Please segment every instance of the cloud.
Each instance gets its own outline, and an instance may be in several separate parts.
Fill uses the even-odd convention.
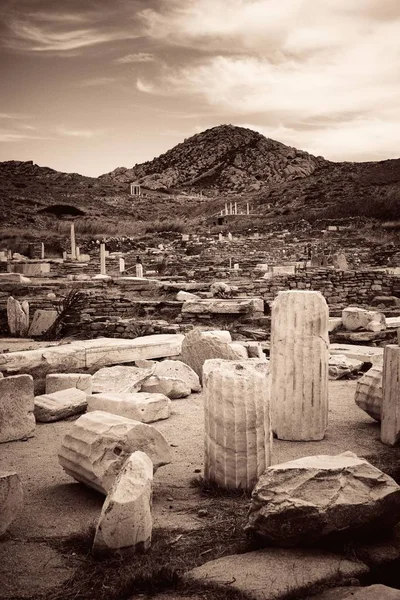
[[[114,63],[115,62],[119,64],[143,63],[145,63],[156,61],[154,55],[150,53],[139,52],[137,53],[129,54],[119,58],[115,59]]]
[[[0,131],[0,143],[18,142],[22,142],[30,140],[51,140],[52,138],[45,136],[35,135],[31,135],[9,131]]]
[[[55,132],[60,135],[70,137],[75,137],[89,139],[105,134],[105,130],[78,129],[72,129],[62,126],[58,126]]]
[[[0,113],[0,119],[11,120],[21,120],[25,119],[30,118],[30,116],[25,114],[17,113]]]

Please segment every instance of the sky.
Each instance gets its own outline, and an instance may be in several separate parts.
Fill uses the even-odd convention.
[[[0,160],[27,160],[62,171],[97,176],[122,166],[130,167],[158,156],[191,135],[224,123],[252,128],[268,137],[331,160],[380,160],[400,157],[400,0],[0,0]]]

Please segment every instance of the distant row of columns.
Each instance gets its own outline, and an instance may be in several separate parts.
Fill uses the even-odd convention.
[[[238,209],[237,202],[230,202],[228,206],[228,203],[225,203],[225,207],[220,213],[221,216],[228,215],[235,215],[239,214]],[[245,214],[249,215],[250,214],[250,210],[249,203],[246,203],[246,212]]]

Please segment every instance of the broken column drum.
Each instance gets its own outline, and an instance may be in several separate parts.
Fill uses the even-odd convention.
[[[269,364],[266,360],[250,359],[243,361],[235,361],[212,359],[205,362],[203,369],[203,377],[205,397],[205,440],[204,477],[206,481],[215,483],[219,486],[229,489],[242,489],[251,490],[260,476],[271,462],[271,434],[269,400]]]
[[[381,441],[385,444],[391,446],[397,445],[400,441],[400,347],[396,345],[387,345],[384,349],[382,385],[381,429]]]
[[[271,394],[272,428],[278,439],[293,441],[304,441],[323,440],[328,420],[328,371],[329,349],[328,324],[328,306],[321,293],[314,291],[284,291],[279,293],[273,304],[272,313],[271,336]]]

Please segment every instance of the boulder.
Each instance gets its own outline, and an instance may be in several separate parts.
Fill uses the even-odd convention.
[[[195,329],[187,334],[182,343],[182,361],[190,366],[197,374],[201,383],[202,379],[202,370],[204,362],[209,359],[243,360],[248,358],[247,350],[240,344],[222,339],[220,338],[225,336],[225,332],[205,332]],[[221,337],[220,333],[224,334]]]
[[[253,532],[265,543],[287,546],[300,545],[313,543],[323,537],[347,534],[353,536],[358,533],[374,532],[396,524],[400,519],[400,488],[394,480],[366,461],[349,452],[333,456],[324,455],[310,456],[269,467],[260,478],[253,492],[246,529]]]
[[[47,332],[54,323],[59,313],[55,310],[45,310],[37,309],[34,313],[33,318],[29,330],[28,335],[33,337],[42,335]]]
[[[342,322],[345,329],[349,331],[355,331],[359,329],[362,329],[374,332],[385,330],[386,328],[385,314],[374,311],[370,311],[356,307],[347,307],[342,312]]]
[[[93,393],[111,392],[120,393],[132,393],[140,391],[143,382],[151,376],[152,371],[147,369],[142,369],[137,367],[117,365],[112,367],[105,367],[99,370],[93,375],[92,382],[92,387]]]
[[[106,392],[87,396],[88,411],[98,410],[114,414],[141,422],[148,423],[168,418],[170,415],[170,409],[171,401],[167,396],[157,393],[118,393]]]
[[[176,377],[156,376],[154,375],[142,383],[142,392],[145,392],[153,394],[162,394],[171,399],[185,398],[191,394],[191,386],[185,381]]]
[[[170,447],[164,437],[155,427],[133,420],[101,411],[95,411],[85,414],[75,421],[68,434],[64,437],[59,454],[59,462],[66,472],[75,479],[84,483],[102,493],[106,494],[111,487],[116,477],[127,457],[134,452],[139,450],[144,452],[152,459],[154,472],[161,466],[170,463],[172,459]]]
[[[362,367],[363,363],[364,362],[359,360],[350,358],[344,355],[331,355],[329,358],[329,380],[336,380],[351,374],[351,373],[359,371]]]
[[[33,378],[29,375],[18,375],[2,378],[0,378],[0,443],[17,440],[26,439],[33,436],[35,428],[34,405],[34,391]]]
[[[29,303],[23,300],[22,304],[11,296],[7,299],[7,316],[8,324],[11,335],[19,337],[26,337],[29,329]]]
[[[14,472],[2,472],[0,475],[0,536],[2,536],[16,517],[18,511],[22,508],[23,500],[23,492],[21,483],[18,475]]]
[[[101,553],[126,548],[143,551],[148,549],[151,543],[152,527],[151,505],[152,501],[153,466],[149,457],[141,451],[136,451],[128,457],[107,495],[106,499],[103,505],[99,521],[97,525],[93,546],[94,553]]]
[[[382,397],[383,364],[378,364],[373,365],[358,381],[355,394],[355,403],[370,416],[374,419],[379,422],[381,421]]]
[[[52,422],[62,420],[81,413],[85,412],[87,407],[87,401],[85,392],[76,388],[72,388],[59,391],[53,393],[36,396],[34,402],[35,406],[34,411],[36,421],[43,422]]]
[[[46,394],[50,394],[56,392],[66,389],[75,388],[88,394],[92,394],[92,375],[83,373],[58,373],[56,374],[48,374],[45,381],[46,389]]]
[[[153,375],[160,377],[170,377],[182,380],[190,386],[192,392],[201,392],[201,384],[198,375],[188,365],[181,361],[177,360],[169,360],[167,359],[159,362],[153,361],[140,361],[136,365],[142,368],[154,368]]]

